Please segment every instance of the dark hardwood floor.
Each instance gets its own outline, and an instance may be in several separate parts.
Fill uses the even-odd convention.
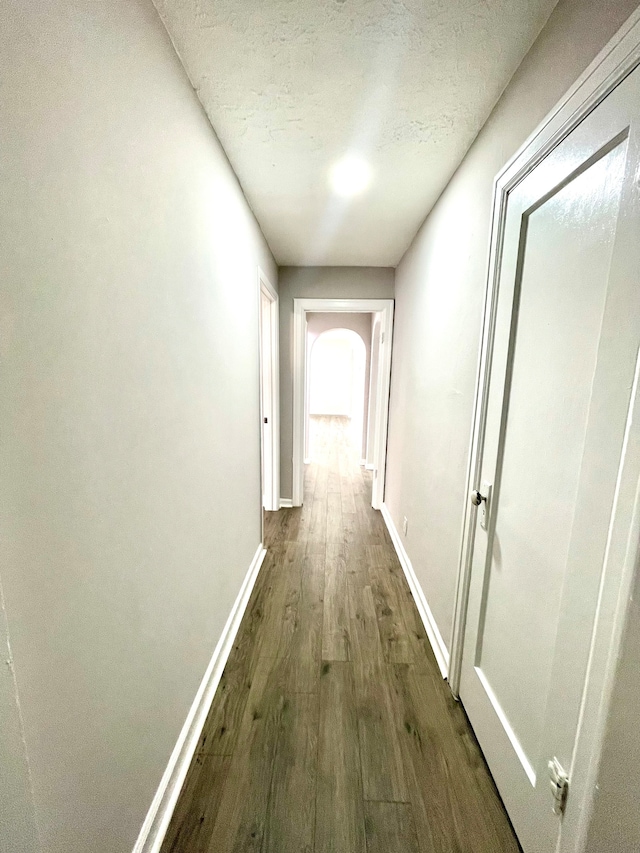
[[[441,677],[381,515],[370,507],[371,482],[350,445],[343,418],[313,419],[314,462],[306,468],[304,507],[267,514],[265,539],[268,551],[162,848],[162,853],[447,853],[518,853],[519,847],[465,715]]]

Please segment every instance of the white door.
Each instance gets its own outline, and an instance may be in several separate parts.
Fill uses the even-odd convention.
[[[271,316],[271,301],[261,290],[260,294],[261,350],[261,404],[262,426],[262,476],[263,508],[270,510],[277,508],[272,506],[272,440],[273,416],[272,407],[273,389],[272,384],[273,380],[271,367],[272,363]]]
[[[477,487],[485,498],[476,513],[472,568],[460,694],[525,853],[551,853],[555,850],[562,817],[554,813],[548,763],[555,758],[570,777],[566,808],[571,809],[571,769],[609,532],[615,513],[615,499],[640,340],[640,127],[640,70],[625,80],[510,193],[506,208],[481,474]]]
[[[373,313],[372,321],[371,352],[369,386],[369,404],[367,424],[366,455],[366,465],[369,470],[375,469],[377,439],[376,433],[377,421],[379,381],[379,369],[381,322],[380,313]]]
[[[260,388],[261,445],[262,489],[262,507],[269,511],[277,511],[280,505],[279,450],[279,380],[278,326],[279,322],[278,295],[261,271],[259,277]]]

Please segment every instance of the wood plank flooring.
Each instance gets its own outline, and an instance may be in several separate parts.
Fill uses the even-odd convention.
[[[266,514],[265,537],[268,550],[165,839],[160,853],[516,853],[520,850],[462,707],[455,702],[442,679],[380,513],[370,507],[371,482],[350,443],[345,418],[313,418],[312,446],[314,462],[306,467],[304,507]]]

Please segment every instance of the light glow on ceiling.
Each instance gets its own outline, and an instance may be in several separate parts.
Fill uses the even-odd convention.
[[[369,186],[372,176],[371,168],[367,162],[357,156],[346,156],[333,166],[330,173],[330,182],[335,194],[345,197],[353,196],[362,192]]]

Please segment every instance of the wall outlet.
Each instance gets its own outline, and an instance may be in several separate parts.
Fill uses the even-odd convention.
[[[408,521],[407,516],[403,517],[402,526],[403,535],[406,536],[408,531]]]

